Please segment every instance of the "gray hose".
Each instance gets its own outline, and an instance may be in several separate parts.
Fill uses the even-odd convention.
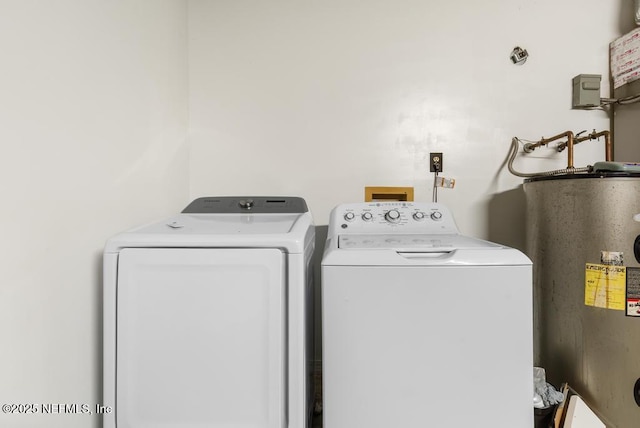
[[[516,171],[513,167],[513,163],[517,154],[518,150],[518,143],[519,141],[517,137],[512,138],[512,145],[511,145],[508,163],[508,168],[510,172],[514,175],[525,178],[529,178],[547,176],[588,172],[592,170],[591,166],[576,168],[567,168],[554,170],[535,173],[523,173]]]

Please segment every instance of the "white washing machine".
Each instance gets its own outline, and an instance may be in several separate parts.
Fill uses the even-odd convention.
[[[236,428],[308,428],[313,398],[311,376],[313,303],[311,263],[315,234],[312,218],[303,199],[287,197],[264,198],[208,197],[195,200],[180,214],[161,222],[129,231],[109,240],[104,251],[104,402],[115,410],[104,416],[104,428]]]
[[[532,268],[530,260],[518,250],[460,235],[449,210],[441,204],[405,202],[341,204],[332,211],[322,267],[323,376],[323,422],[325,428],[449,427],[532,428],[534,423],[532,364]]]

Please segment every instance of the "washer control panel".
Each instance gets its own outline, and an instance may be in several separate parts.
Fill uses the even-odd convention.
[[[458,233],[458,229],[450,212],[445,206],[437,203],[411,202],[365,202],[339,205],[332,211],[329,228],[329,233],[340,234],[356,233],[360,234],[365,233]]]

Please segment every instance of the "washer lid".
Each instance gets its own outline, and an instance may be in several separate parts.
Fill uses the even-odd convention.
[[[451,251],[461,249],[493,249],[502,248],[503,246],[486,241],[456,234],[364,234],[360,235],[340,235],[338,238],[338,248],[347,250],[364,249],[392,249],[400,251],[428,252]]]
[[[322,267],[337,266],[459,266],[530,266],[531,262],[524,254],[517,250],[486,241],[456,234],[365,234],[361,235],[340,235],[334,240],[329,239],[322,261]]]

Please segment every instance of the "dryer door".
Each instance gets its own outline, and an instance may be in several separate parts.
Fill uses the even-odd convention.
[[[143,248],[122,250],[119,257],[117,293],[116,426],[131,428],[163,427],[172,428],[237,426],[279,428],[284,425],[285,395],[284,371],[285,353],[285,261],[283,253],[276,249],[185,249]]]

